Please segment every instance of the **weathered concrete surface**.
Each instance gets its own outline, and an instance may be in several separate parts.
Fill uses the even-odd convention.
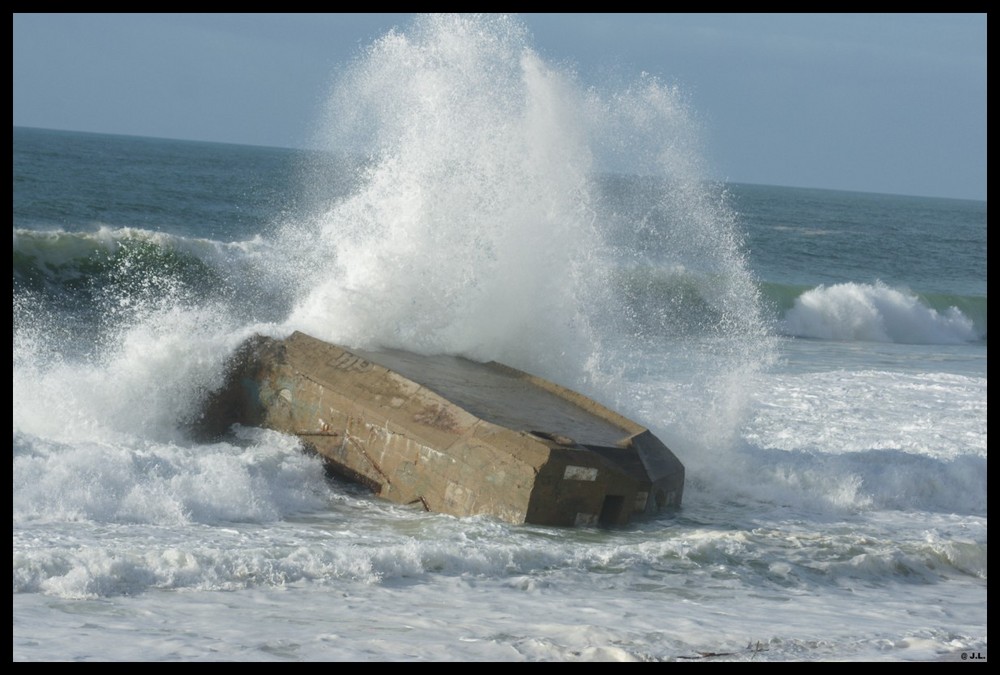
[[[297,435],[306,447],[322,455],[335,473],[368,486],[375,494],[395,502],[460,516],[486,514],[511,522],[564,526],[626,524],[632,516],[680,506],[685,470],[673,453],[645,428],[578,393],[498,363],[483,364],[456,357],[430,357],[395,351],[370,353],[342,348],[298,332],[283,340],[258,336],[247,341],[234,355],[226,385],[209,398],[199,430],[219,436],[234,423],[268,428]]]

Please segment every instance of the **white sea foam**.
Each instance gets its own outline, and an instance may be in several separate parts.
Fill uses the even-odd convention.
[[[955,307],[939,312],[923,303],[911,292],[877,282],[873,284],[846,283],[818,287],[802,294],[784,317],[783,330],[789,335],[830,340],[853,340],[921,344],[957,344],[979,340],[972,320]]]

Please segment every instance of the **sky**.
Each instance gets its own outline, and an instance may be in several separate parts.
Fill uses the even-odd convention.
[[[598,84],[611,73],[647,72],[681,89],[703,128],[703,144],[713,178],[735,182],[986,200],[986,14],[722,14],[521,14],[534,48],[545,59],[574,68],[582,84]],[[413,16],[405,14],[13,14],[13,125],[21,126],[283,147],[306,147],[336,72],[392,27],[405,31]]]

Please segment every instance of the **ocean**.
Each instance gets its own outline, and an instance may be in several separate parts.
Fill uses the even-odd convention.
[[[701,129],[682,92],[648,75],[604,88],[584,87],[566,67],[545,62],[513,19],[436,16],[377,40],[339,73],[310,151],[21,128],[13,128],[13,661],[881,661],[980,660],[987,656],[986,202],[728,183],[709,180],[699,144]],[[199,443],[187,432],[237,344],[256,332],[283,337],[295,330],[361,349],[397,348],[502,361],[581,391],[649,427],[687,466],[683,507],[621,528],[554,528],[435,514],[382,501],[358,486],[332,480],[292,436],[237,425],[223,441]]]

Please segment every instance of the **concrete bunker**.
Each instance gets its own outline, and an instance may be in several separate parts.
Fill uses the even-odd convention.
[[[221,435],[235,423],[269,428],[298,436],[306,448],[322,456],[335,474],[367,486],[379,497],[457,516],[488,515],[510,522],[562,526],[619,526],[635,517],[681,506],[685,468],[672,452],[647,429],[575,391],[497,362],[481,363],[454,356],[424,356],[397,350],[370,352],[340,347],[297,332],[283,340],[258,335],[246,341],[231,358],[226,384],[208,398],[198,428],[202,434]]]

